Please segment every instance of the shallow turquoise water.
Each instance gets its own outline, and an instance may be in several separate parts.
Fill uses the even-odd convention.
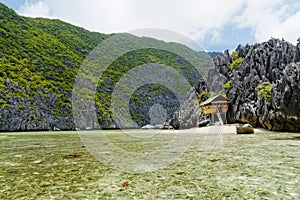
[[[300,134],[294,133],[277,133],[273,132],[259,133],[252,135],[239,135],[224,133],[222,140],[210,153],[204,155],[200,147],[206,135],[198,133],[192,145],[178,160],[163,169],[152,172],[142,173],[127,173],[113,169],[103,164],[92,156],[83,145],[77,132],[37,132],[35,133],[0,133],[0,199],[300,199]],[[152,140],[134,139],[130,138],[118,131],[105,131],[104,133],[119,147],[131,152],[145,152],[162,147],[175,136],[172,132],[161,132]],[[83,156],[75,157],[66,156],[75,152],[84,152]]]

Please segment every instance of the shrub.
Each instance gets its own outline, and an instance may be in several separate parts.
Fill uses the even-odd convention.
[[[7,102],[5,100],[1,99],[0,100],[0,107],[5,104],[7,104]]]
[[[226,82],[224,86],[225,89],[228,90],[229,90],[231,86],[232,80],[230,80]]]
[[[26,107],[22,104],[20,104],[17,109],[19,112],[23,111],[25,108]]]
[[[235,59],[239,58],[238,57],[238,52],[237,51],[233,51],[231,54],[231,57]]]
[[[244,61],[244,58],[240,57],[241,58],[236,59],[231,63],[230,68],[232,70],[237,69],[240,64]]]
[[[260,84],[256,87],[255,91],[256,90],[258,97],[259,98],[263,97],[267,102],[270,102],[272,98],[271,96],[272,84],[269,82],[264,82]]]
[[[208,98],[210,97],[210,92],[205,91],[201,92],[201,94],[199,96],[199,104],[200,104]]]

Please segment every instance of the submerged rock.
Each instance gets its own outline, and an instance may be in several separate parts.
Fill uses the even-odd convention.
[[[80,151],[79,152],[75,152],[64,156],[64,158],[74,158],[79,157],[84,155],[84,152]]]
[[[32,162],[35,164],[39,164],[43,162],[40,160],[36,160]]]

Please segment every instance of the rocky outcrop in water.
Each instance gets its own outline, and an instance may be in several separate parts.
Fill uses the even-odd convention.
[[[237,125],[236,130],[237,134],[250,134],[254,133],[254,128],[249,124],[246,124],[238,126]]]
[[[232,101],[228,114],[228,118],[229,122],[238,122],[249,123],[256,127],[260,126],[270,130],[275,130],[300,131],[300,88],[299,84],[300,78],[300,62],[299,44],[295,46],[283,40],[275,39],[270,39],[269,41],[259,44],[242,46],[238,46],[235,52],[230,55],[226,50],[223,55],[214,58],[214,63],[216,68],[212,75],[216,77],[208,79],[208,85],[215,86],[209,89],[220,90],[220,85],[222,85],[228,98]]]

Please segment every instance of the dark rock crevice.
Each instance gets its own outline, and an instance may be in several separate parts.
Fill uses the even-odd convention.
[[[263,127],[269,130],[275,130],[300,131],[300,89],[299,85],[300,77],[300,56],[299,43],[295,46],[286,41],[272,38],[268,41],[260,44],[256,44],[252,46],[248,45],[244,47],[240,45],[236,50],[238,57],[243,58],[243,62],[238,65],[237,69],[230,70],[230,66],[235,58],[226,50],[223,55],[219,56],[214,59],[215,66],[215,70],[212,74],[219,78],[212,78],[208,79],[208,85],[219,85],[213,89],[218,89],[227,82],[231,80],[230,88],[225,89],[225,93],[231,101],[231,105],[229,109],[228,116],[229,122],[238,122],[249,123],[256,127],[258,126]],[[258,86],[265,83],[270,84],[270,91],[259,91]],[[220,81],[217,83],[210,80],[214,79]],[[259,96],[257,92],[261,92],[264,96]]]

